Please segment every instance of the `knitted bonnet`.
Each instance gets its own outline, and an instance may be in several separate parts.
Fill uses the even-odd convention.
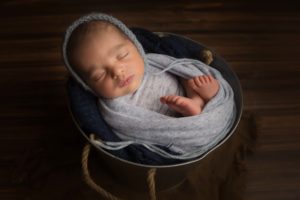
[[[65,35],[62,49],[64,62],[66,67],[69,72],[78,83],[85,89],[90,91],[94,93],[91,89],[80,77],[74,70],[70,63],[68,59],[67,48],[69,40],[74,30],[80,26],[82,24],[86,23],[90,21],[105,21],[110,23],[114,25],[130,39],[137,48],[140,54],[143,58],[145,63],[145,53],[141,45],[134,34],[133,33],[126,25],[117,19],[112,16],[102,13],[92,13],[81,17],[73,22],[67,29]],[[145,65],[146,67],[146,62]]]

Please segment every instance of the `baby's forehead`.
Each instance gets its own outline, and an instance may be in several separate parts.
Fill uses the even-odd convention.
[[[71,55],[77,48],[83,44],[86,44],[87,40],[88,39],[101,36],[101,34],[105,34],[116,33],[125,39],[128,39],[128,36],[123,33],[117,26],[107,21],[99,20],[93,20],[81,24],[74,30],[68,42],[67,49],[68,54]]]
[[[101,20],[94,20],[84,23],[77,28],[78,29],[78,33],[77,34],[81,35],[83,37],[95,34],[112,33],[117,33],[125,37],[126,37],[122,31],[115,25],[109,22]],[[74,30],[74,34],[76,34],[75,32]]]

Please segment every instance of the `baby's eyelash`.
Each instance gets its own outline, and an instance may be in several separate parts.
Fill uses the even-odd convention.
[[[129,55],[129,52],[124,53],[126,54],[121,54],[121,55],[117,57],[120,59],[122,59]]]
[[[102,73],[94,77],[94,80],[97,81],[99,80],[104,76],[105,72]]]

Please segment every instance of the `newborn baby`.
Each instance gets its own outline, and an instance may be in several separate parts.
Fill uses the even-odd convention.
[[[202,155],[218,143],[231,129],[235,116],[234,94],[232,89],[219,71],[198,60],[186,58],[178,59],[167,55],[151,53],[145,54],[144,50],[134,34],[122,22],[111,16],[100,13],[94,13],[82,17],[75,21],[67,29],[63,46],[63,54],[66,67],[78,83],[98,97],[98,105],[101,115],[114,134],[119,137],[121,141],[117,142],[97,140],[93,140],[94,144],[106,149],[115,150],[122,149],[129,145],[142,145],[149,150],[167,158],[190,159]]]
[[[113,24],[107,21],[101,20],[92,20],[81,24],[75,29],[69,39],[67,47],[67,55],[70,65],[72,65],[75,71],[80,77],[91,89],[98,97],[103,98],[111,99],[134,94],[140,87],[143,81],[145,70],[145,66],[144,59],[133,42]],[[165,87],[172,83],[183,85],[184,91],[183,96],[175,94],[166,94],[160,93],[160,102],[167,105],[170,109],[179,113],[184,116],[192,116],[200,114],[204,106],[211,98],[215,96],[218,91],[219,87],[218,81],[211,75],[204,75],[195,77],[187,80],[182,78],[179,79],[167,73],[167,74],[167,78],[161,75],[155,78],[166,79],[160,83],[164,83],[159,87]],[[159,113],[162,108],[154,110]],[[157,94],[153,90],[151,94]],[[143,102],[138,105],[143,106]],[[158,104],[153,102],[149,104]],[[163,112],[165,114],[171,112]]]

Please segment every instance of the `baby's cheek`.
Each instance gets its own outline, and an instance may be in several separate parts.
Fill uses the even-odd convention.
[[[110,98],[114,98],[121,95],[118,95],[119,92],[117,88],[113,87],[113,85],[106,85],[104,88],[103,86],[98,88],[99,93],[101,93],[103,97]]]

